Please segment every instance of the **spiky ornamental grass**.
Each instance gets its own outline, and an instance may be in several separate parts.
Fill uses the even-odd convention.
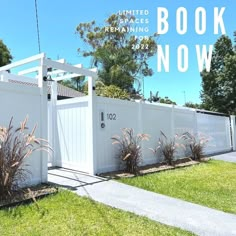
[[[194,135],[188,132],[187,132],[183,134],[183,138],[185,139],[187,148],[190,149],[190,154],[192,159],[197,161],[201,161],[204,156],[204,149],[209,140],[205,137],[206,136],[202,134],[196,135]]]
[[[7,128],[5,127],[0,127],[0,200],[1,200],[13,197],[15,191],[20,190],[19,184],[24,182],[28,178],[31,173],[27,167],[24,162],[30,155],[36,151],[41,150],[49,152],[50,148],[47,141],[43,139],[35,137],[36,124],[30,133],[25,132],[28,128],[26,126],[28,120],[27,116],[24,121],[20,125],[17,129],[14,129],[12,124],[13,118],[11,118],[10,122]]]
[[[134,135],[134,130],[131,128],[126,128],[122,129],[122,136],[114,136],[112,137],[113,143],[111,144],[115,144],[119,145],[119,149],[118,156],[121,160],[125,162],[126,166],[126,171],[133,174],[137,175],[139,173],[139,169],[138,166],[140,162],[142,157],[141,146],[141,142],[145,140],[149,140],[149,135],[147,134],[140,134]]]
[[[153,152],[154,153],[156,154],[158,150],[160,150],[160,154],[164,157],[164,161],[169,165],[174,165],[174,158],[175,153],[177,150],[177,148],[185,148],[183,144],[181,142],[182,136],[174,135],[176,136],[172,139],[168,139],[166,135],[161,131],[160,130],[161,135],[159,139],[157,147],[154,149],[150,148]]]

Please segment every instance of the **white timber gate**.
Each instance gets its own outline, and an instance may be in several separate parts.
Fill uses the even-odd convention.
[[[97,77],[97,73],[96,69],[84,69],[81,64],[73,66],[65,63],[65,61],[59,62],[48,60],[45,61],[46,68],[50,68],[50,71],[46,73],[47,78],[50,82],[51,98],[48,104],[48,121],[49,127],[48,132],[49,140],[54,151],[52,156],[49,160],[49,165],[60,167],[73,169],[89,173],[95,173],[94,166],[94,145],[95,132],[93,119],[95,92],[95,81]],[[63,100],[57,100],[57,82],[62,80],[80,76],[86,76],[88,80],[88,96],[77,98],[71,98]]]

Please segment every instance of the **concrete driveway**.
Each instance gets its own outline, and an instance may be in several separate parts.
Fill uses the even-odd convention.
[[[230,162],[236,163],[236,152],[228,152],[230,153],[219,154],[221,155],[216,155],[211,157],[212,159],[225,161]]]

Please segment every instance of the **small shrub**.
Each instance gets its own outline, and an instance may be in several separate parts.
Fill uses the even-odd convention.
[[[23,163],[32,153],[38,150],[43,150],[48,151],[49,146],[47,141],[36,137],[34,135],[36,129],[36,125],[30,133],[26,133],[27,128],[26,126],[27,122],[27,118],[22,122],[19,128],[13,129],[12,121],[13,119],[12,117],[8,127],[0,127],[0,200],[3,200],[13,196],[14,192],[20,189],[19,184],[26,180],[29,176],[31,174],[29,170],[26,169]]]
[[[177,139],[181,139],[183,137],[179,137],[177,134],[173,139],[168,139],[166,135],[161,131],[161,135],[159,139],[157,148],[155,149],[150,149],[155,153],[157,153],[158,149],[160,149],[160,152],[163,157],[164,157],[164,161],[169,165],[174,165],[174,155],[178,147],[180,147],[184,148],[184,145],[182,144],[177,143]]]
[[[126,100],[127,100],[131,99],[129,98],[129,94],[124,90],[123,90],[120,88],[114,85],[108,85],[110,86],[103,85],[105,86],[100,86],[98,90],[96,88],[96,94],[99,96],[114,98]]]
[[[192,159],[197,161],[201,161],[201,160],[204,156],[204,150],[205,146],[208,141],[208,139],[202,135],[198,135],[198,138],[197,138],[192,134],[188,132],[187,132],[183,134],[183,136],[186,141],[186,146],[189,147],[191,153],[191,157]]]
[[[137,175],[139,171],[138,168],[138,164],[140,163],[142,155],[141,150],[141,143],[143,140],[147,140],[149,139],[149,135],[145,134],[140,134],[134,135],[134,133],[133,129],[129,128],[125,128],[123,129],[122,130],[122,136],[114,136],[113,135],[112,140],[114,140],[112,144],[118,144],[119,146],[119,153],[118,155],[121,160],[126,163],[126,171],[133,174]]]

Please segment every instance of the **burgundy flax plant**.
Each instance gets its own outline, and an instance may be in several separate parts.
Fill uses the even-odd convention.
[[[12,123],[13,118],[12,117],[8,126],[9,127],[0,127],[0,200],[2,200],[13,197],[15,192],[20,190],[20,183],[23,183],[28,178],[31,173],[26,167],[24,162],[30,155],[36,151],[41,150],[49,152],[51,149],[48,144],[46,140],[40,138],[36,138],[34,134],[36,129],[36,124],[30,133],[25,132],[28,128],[26,126],[28,120],[27,116],[24,121],[19,125],[21,126],[14,130]]]
[[[183,134],[184,140],[185,138],[187,148],[190,149],[190,153],[192,160],[199,161],[201,161],[204,156],[204,149],[209,140],[202,134],[196,135],[194,135],[188,132],[186,132]]]
[[[160,154],[164,157],[164,161],[169,165],[174,165],[174,158],[175,153],[177,150],[177,148],[185,148],[183,144],[181,142],[177,142],[178,139],[180,141],[182,138],[182,136],[174,135],[176,136],[172,139],[168,139],[166,135],[161,131],[160,130],[161,135],[158,141],[158,144],[156,148],[154,149],[149,148],[156,154],[158,150],[160,150]]]
[[[114,136],[112,137],[113,143],[111,144],[115,144],[119,145],[119,149],[118,156],[122,162],[125,162],[126,167],[126,171],[135,175],[139,174],[139,168],[138,166],[140,162],[142,157],[141,146],[141,142],[145,140],[149,140],[149,135],[147,134],[140,134],[134,135],[134,132],[132,128],[123,128],[122,131],[122,136]]]

